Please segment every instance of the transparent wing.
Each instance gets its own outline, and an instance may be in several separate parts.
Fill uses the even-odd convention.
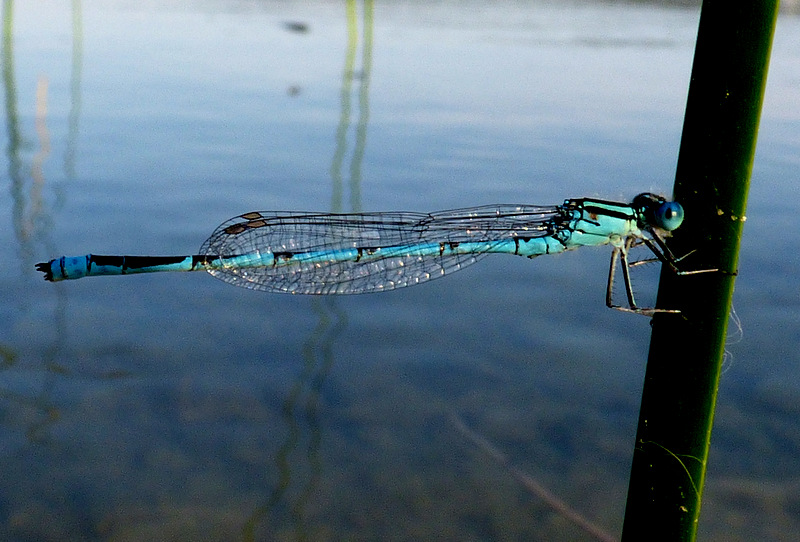
[[[199,250],[209,258],[235,256],[252,253],[326,253],[324,260],[304,261],[300,258],[290,265],[239,268],[233,267],[209,270],[216,278],[238,286],[259,290],[305,294],[350,294],[383,291],[420,283],[458,270],[477,261],[496,243],[517,236],[530,238],[549,235],[563,209],[558,206],[493,205],[432,213],[395,212],[344,214],[282,212],[252,212],[231,219],[220,225]],[[414,247],[429,247],[433,244],[450,244],[473,243],[477,250],[467,254],[445,254],[437,250],[415,250]],[[354,249],[360,249],[370,257],[353,257]],[[377,252],[391,254],[385,257],[376,256],[375,248],[388,249]]]

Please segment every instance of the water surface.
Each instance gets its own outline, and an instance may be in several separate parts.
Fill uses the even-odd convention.
[[[67,253],[192,254],[220,222],[249,210],[433,210],[501,202],[548,204],[583,196],[627,200],[643,190],[670,193],[698,19],[698,7],[593,3],[314,3],[196,1],[179,3],[106,2],[102,6],[50,1],[7,6],[2,68],[5,103],[2,179],[8,195],[0,209],[0,238],[8,256],[0,262],[0,481],[0,537],[13,540],[81,539],[344,540],[581,540],[590,536],[557,513],[458,429],[457,418],[503,451],[511,462],[604,530],[616,535],[621,527],[649,336],[648,320],[607,310],[603,304],[608,252],[600,248],[534,260],[495,256],[447,279],[385,294],[326,299],[264,294],[231,287],[201,273],[104,278],[46,285],[33,264]],[[778,23],[734,303],[744,332],[733,340],[721,386],[701,527],[703,540],[791,540],[800,527],[800,445],[798,355],[800,348],[797,184],[800,168],[800,20],[787,12]],[[656,287],[647,269],[636,284],[643,297]]]

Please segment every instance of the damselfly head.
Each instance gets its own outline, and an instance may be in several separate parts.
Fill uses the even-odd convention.
[[[683,208],[679,203],[672,201],[668,201],[663,197],[648,193],[643,193],[634,198],[632,205],[638,212],[640,216],[640,220],[647,226],[669,232],[675,230],[682,224],[684,217],[684,212]]]

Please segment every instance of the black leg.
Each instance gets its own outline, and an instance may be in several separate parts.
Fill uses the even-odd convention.
[[[629,263],[628,258],[629,249],[641,243],[645,244],[655,254],[657,259],[670,267],[674,272],[679,272],[674,264],[674,258],[667,257],[659,248],[660,246],[645,238],[628,237],[621,247],[615,247],[612,254],[607,287],[606,302],[607,306],[617,310],[650,316],[659,313],[680,314],[679,310],[672,309],[642,308],[637,306],[634,297],[630,275],[630,268],[641,262]],[[618,261],[622,268],[623,280],[628,303],[627,307],[614,304],[613,299],[613,289]]]

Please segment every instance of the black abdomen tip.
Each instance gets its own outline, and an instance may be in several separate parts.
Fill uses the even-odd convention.
[[[52,269],[51,265],[53,261],[48,262],[36,263],[36,269],[44,273],[44,279],[47,281],[53,281]]]

